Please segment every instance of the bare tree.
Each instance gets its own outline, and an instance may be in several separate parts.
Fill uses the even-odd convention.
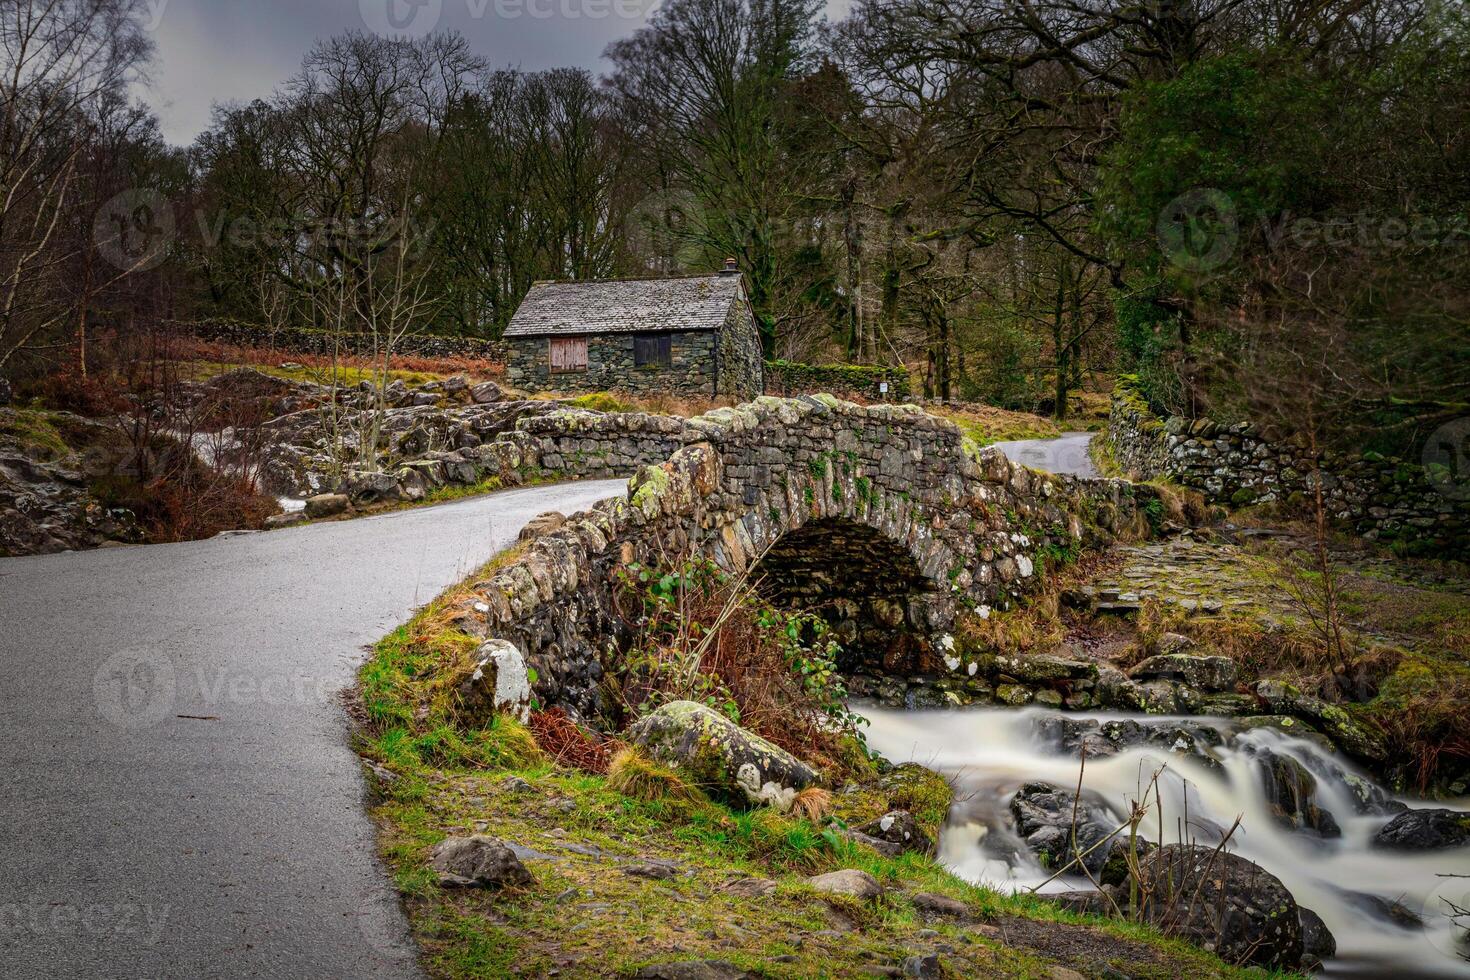
[[[19,351],[50,342],[73,313],[57,278],[61,267],[73,253],[75,244],[64,245],[63,229],[74,201],[78,169],[104,99],[117,98],[139,74],[151,55],[151,47],[142,27],[142,0],[0,0],[0,369]],[[108,278],[114,280],[130,271],[124,267]]]

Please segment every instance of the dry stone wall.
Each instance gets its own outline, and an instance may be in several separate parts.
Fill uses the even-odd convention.
[[[637,611],[618,607],[618,569],[698,553],[737,573],[760,563],[776,589],[835,618],[841,635],[867,658],[861,669],[891,671],[957,669],[948,632],[961,609],[985,616],[1038,581],[1043,556],[1110,539],[1142,525],[1134,488],[1122,481],[1085,481],[1043,474],[1010,464],[998,450],[980,450],[953,425],[910,406],[859,407],[825,395],[798,399],[767,398],[689,420],[570,412],[523,420],[515,434],[489,446],[508,478],[529,465],[604,477],[630,462],[641,464],[625,495],[599,505],[540,537],[516,560],[473,588],[478,597],[460,610],[460,626],[480,638],[510,640],[536,672],[540,701],[597,714],[604,658],[627,648],[637,627]]]
[[[1321,470],[1324,497],[1330,517],[1368,538],[1404,544],[1419,550],[1451,550],[1463,554],[1470,548],[1470,498],[1442,492],[1422,466],[1374,454],[1322,453],[1315,457],[1305,447],[1267,440],[1251,423],[1224,425],[1206,419],[1158,418],[1126,377],[1113,394],[1107,438],[1113,457],[1124,470],[1142,480],[1165,477],[1202,492],[1210,501],[1234,507],[1276,503],[1291,511],[1306,511],[1315,496],[1314,472]]]

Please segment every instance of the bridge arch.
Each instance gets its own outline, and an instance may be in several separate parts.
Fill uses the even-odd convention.
[[[860,668],[873,672],[924,672],[946,668],[947,634],[961,610],[1003,606],[1036,581],[1040,551],[1110,536],[1137,522],[1138,511],[1127,483],[1051,476],[1013,465],[998,451],[977,449],[953,424],[910,406],[863,407],[821,396],[796,399],[767,398],[686,421],[644,416],[598,417],[576,412],[526,421],[507,456],[519,469],[536,460],[603,459],[606,446],[636,445],[641,431],[681,447],[659,462],[640,466],[625,496],[607,501],[537,539],[524,555],[476,586],[480,601],[462,611],[461,626],[473,633],[515,642],[536,669],[542,703],[564,703],[584,711],[596,710],[601,655],[630,641],[634,625],[619,620],[612,594],[618,567],[686,553],[705,555],[732,572],[763,578],[779,600],[820,610],[845,634]]]

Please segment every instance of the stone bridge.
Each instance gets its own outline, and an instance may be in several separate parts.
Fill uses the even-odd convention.
[[[458,609],[459,626],[477,637],[510,640],[536,671],[540,701],[596,713],[603,658],[627,647],[635,629],[616,609],[617,570],[634,563],[650,566],[702,554],[732,572],[747,572],[779,601],[815,608],[834,623],[854,665],[886,672],[931,671],[948,656],[950,629],[962,609],[986,616],[1038,580],[1044,558],[1137,531],[1144,525],[1134,486],[1122,481],[1086,481],[1036,472],[1010,463],[998,450],[980,450],[954,425],[911,406],[857,406],[825,395],[795,399],[766,398],[692,419],[566,412],[522,421],[517,433],[496,447],[503,473],[557,469],[588,477],[637,471],[623,495],[535,536],[519,555],[473,587],[477,596]]]

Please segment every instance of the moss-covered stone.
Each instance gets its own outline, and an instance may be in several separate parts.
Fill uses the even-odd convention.
[[[678,701],[663,705],[640,720],[628,731],[629,741],[642,746],[656,759],[676,767],[701,789],[720,799],[747,805],[771,805],[782,811],[789,809],[797,792],[820,781],[817,772],[784,750],[757,735],[742,728],[709,707],[690,701]]]

